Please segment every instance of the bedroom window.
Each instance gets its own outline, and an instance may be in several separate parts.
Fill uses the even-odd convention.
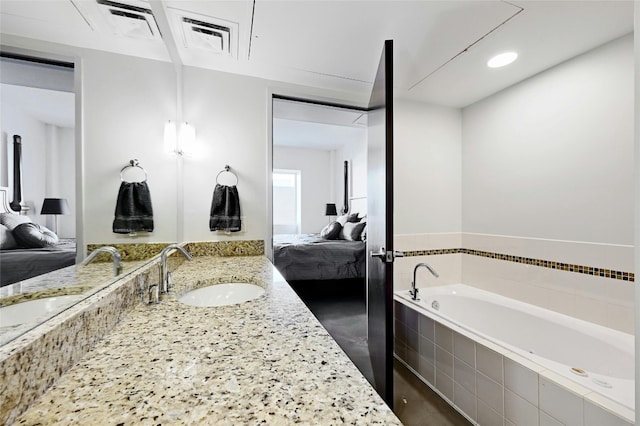
[[[274,234],[296,234],[300,233],[301,225],[301,170],[296,170],[274,169],[273,176],[273,212]]]

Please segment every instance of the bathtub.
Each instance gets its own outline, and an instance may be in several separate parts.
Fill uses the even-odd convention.
[[[561,314],[462,284],[442,286],[419,289],[420,301],[413,301],[406,290],[395,293],[396,312],[400,303],[421,315],[434,320],[438,325],[435,329],[435,334],[442,325],[476,342],[490,342],[489,346],[502,354],[516,354],[531,362],[535,372],[551,371],[583,387],[580,396],[588,400],[590,393],[595,393],[627,409],[623,418],[629,420],[634,409],[634,339],[631,335]],[[410,314],[396,314],[396,323],[404,317]]]

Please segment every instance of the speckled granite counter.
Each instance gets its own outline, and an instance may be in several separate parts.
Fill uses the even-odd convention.
[[[266,259],[261,256],[245,257],[200,257],[185,263],[173,274],[176,290],[157,305],[139,305],[128,315],[76,365],[67,372],[17,420],[15,424],[133,424],[137,425],[178,424],[214,424],[218,425],[257,424],[401,424],[339,347]],[[259,299],[239,305],[210,308],[191,307],[177,301],[176,296],[196,287],[227,281],[252,282],[264,286],[267,292]]]
[[[106,263],[92,263],[88,265],[75,265],[67,267],[9,285],[0,288],[0,307],[33,300],[64,295],[82,295],[87,296],[114,281],[112,262]],[[37,324],[46,320],[66,307],[64,306],[55,312],[36,318],[31,322],[14,326],[3,326],[0,317],[0,345],[4,344],[25,332]],[[141,267],[147,261],[136,261],[122,262],[123,271],[121,277]]]

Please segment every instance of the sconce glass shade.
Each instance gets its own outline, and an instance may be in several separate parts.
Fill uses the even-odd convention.
[[[177,134],[176,123],[170,120],[165,123],[164,134],[164,152],[168,154],[173,154],[177,153]]]
[[[43,202],[42,208],[40,214],[43,215],[52,215],[69,214],[70,210],[66,199],[62,198],[45,198]]]
[[[188,123],[186,122],[180,124],[180,130],[178,140],[178,152],[181,154],[192,153],[194,148],[196,135],[194,127]]]
[[[328,216],[337,216],[337,213],[336,204],[332,203],[328,203],[326,204],[325,215]]]
[[[190,124],[185,122],[179,123],[179,127],[176,122],[170,120],[165,124],[164,135],[164,151],[169,154],[173,154],[182,155],[193,152],[195,141],[195,128]]]

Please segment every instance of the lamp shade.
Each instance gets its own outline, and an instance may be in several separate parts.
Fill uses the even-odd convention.
[[[69,214],[70,210],[66,199],[62,198],[45,198],[42,207],[40,214],[44,215],[51,214],[55,215],[64,214]]]
[[[337,213],[336,204],[332,203],[328,203],[326,204],[325,215],[328,216],[333,216],[337,215]]]

